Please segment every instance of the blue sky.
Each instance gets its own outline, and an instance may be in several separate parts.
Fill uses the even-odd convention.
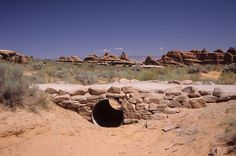
[[[10,49],[20,51],[27,55],[31,55],[42,58],[55,58],[62,55],[73,55],[86,56],[92,52],[102,55],[106,50],[118,54],[123,50],[127,51],[129,55],[154,55],[159,56],[171,49],[176,49],[185,50],[206,48],[210,51],[220,48],[226,50],[231,46],[236,46],[236,0],[36,0],[0,0],[0,49]]]

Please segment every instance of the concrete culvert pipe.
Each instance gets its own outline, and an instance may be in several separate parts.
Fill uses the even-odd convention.
[[[106,99],[99,101],[94,107],[92,113],[92,120],[94,124],[104,127],[117,127],[123,124],[124,117],[122,108],[119,103],[115,100],[111,99]]]

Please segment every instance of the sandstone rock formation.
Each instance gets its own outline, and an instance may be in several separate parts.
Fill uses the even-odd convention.
[[[124,52],[123,51],[120,57],[119,57],[113,54],[107,53],[106,52],[103,56],[99,57],[98,56],[94,54],[90,55],[84,59],[85,62],[96,63],[96,64],[111,65],[128,65],[130,66],[135,64],[129,59],[127,54]]]
[[[0,50],[0,59],[3,59],[7,61],[12,62],[23,64],[25,64],[29,62],[32,58],[33,57],[25,56],[23,55],[18,52],[10,50]]]
[[[218,49],[211,53],[206,50],[207,49],[199,50],[191,50],[186,52],[177,50],[173,50],[166,53],[168,54],[163,55],[161,59],[156,61],[151,59],[152,58],[148,57],[147,58],[144,63],[146,65],[150,65],[150,64],[154,65],[157,63],[156,62],[161,65],[174,66],[183,66],[197,64],[205,65],[208,64],[227,64],[236,63],[236,49],[232,47],[231,46],[224,54],[223,50],[219,49]]]

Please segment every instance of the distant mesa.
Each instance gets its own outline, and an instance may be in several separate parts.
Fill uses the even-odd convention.
[[[184,51],[173,50],[168,52],[161,57],[161,59],[154,61],[149,55],[144,62],[145,65],[154,65],[173,66],[186,66],[196,64],[204,65],[211,64],[227,64],[236,63],[236,49],[232,47],[230,47],[225,53],[222,49],[218,49],[213,52],[208,52],[205,48],[202,50],[191,50],[186,52]]]
[[[24,64],[28,63],[32,58],[33,60],[33,57],[26,56],[16,51],[10,50],[1,50],[0,48],[0,59],[1,59],[11,62],[17,63]]]

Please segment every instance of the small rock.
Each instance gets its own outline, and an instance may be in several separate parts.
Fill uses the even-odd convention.
[[[224,90],[223,92],[221,88],[215,88],[212,94],[214,96],[219,97],[217,98],[221,97],[222,94],[224,94]]]
[[[225,94],[223,94],[219,97],[217,98],[217,102],[226,102],[230,100],[230,96],[228,96],[228,95],[224,93]]]
[[[106,93],[106,91],[105,87],[92,87],[88,88],[89,93],[92,95],[101,95]]]
[[[67,100],[69,100],[70,96],[71,95],[65,94],[67,95],[59,95],[55,97],[54,98],[54,102],[57,103]]]
[[[181,95],[182,89],[182,88],[183,87],[180,86],[176,87],[168,88],[166,91],[166,95],[169,96],[167,95],[172,95],[176,96]]]
[[[107,91],[109,93],[120,94],[121,92],[121,88],[119,87],[115,87],[114,86],[110,87]]]
[[[182,84],[186,85],[190,85],[194,83],[193,82],[192,80],[186,80],[182,81]]]
[[[211,92],[209,91],[204,90],[200,90],[198,91],[201,96],[210,95],[211,95]]]
[[[131,81],[125,78],[121,78],[119,81],[119,83],[129,83]]]
[[[149,106],[149,111],[153,111],[157,110],[157,105],[153,103],[152,102]]]
[[[46,88],[45,92],[51,94],[57,94],[58,92],[56,89],[48,87],[49,88]]]
[[[174,99],[175,101],[182,102],[186,102],[188,99],[189,98],[185,95],[178,95],[180,96],[176,96]]]
[[[197,92],[197,89],[191,86],[188,86],[184,88],[183,87],[182,92],[189,93],[193,93]]]
[[[204,84],[215,85],[215,83],[210,81],[209,82],[205,82]]]
[[[173,100],[171,100],[168,105],[171,109],[172,108],[181,107],[181,103],[177,101]]]
[[[191,98],[197,98],[201,96],[199,93],[188,93],[188,97]]]
[[[139,103],[143,103],[143,99],[138,97],[133,97],[129,99],[128,102],[135,104]]]
[[[163,98],[166,100],[173,100],[175,96],[173,95],[167,95]]]
[[[176,84],[180,85],[182,83],[180,81],[176,80],[172,80],[167,82],[171,84]]]
[[[85,88],[80,88],[69,92],[70,95],[73,96],[80,95],[84,95],[89,91]]]
[[[182,102],[181,106],[182,104],[182,108],[191,108],[191,103],[190,105],[189,101],[185,101],[187,102]]]
[[[207,95],[202,97],[205,99],[206,103],[215,103],[217,101],[217,97],[211,95]]]
[[[142,114],[142,119],[147,120],[151,120],[151,114]]]
[[[138,120],[136,119],[124,119],[124,124],[131,124],[138,123]]]
[[[161,120],[166,118],[166,115],[165,115],[161,113],[155,113],[151,115],[151,120]]]
[[[236,94],[232,94],[230,95],[229,95],[231,100],[236,100]]]
[[[124,93],[120,94],[110,93],[106,93],[106,97],[109,98],[120,98],[118,99],[122,98],[122,100],[125,96],[125,94]]]
[[[146,107],[148,107],[148,104],[143,103],[139,103],[135,105],[136,110],[146,110]]]
[[[67,94],[67,92],[63,90],[59,89],[58,94],[59,95],[63,95]]]
[[[192,108],[199,108],[206,107],[206,101],[202,98],[192,98],[194,99],[190,99],[189,102],[190,103]]]
[[[180,127],[179,125],[171,123],[167,123],[167,125],[166,123],[162,129],[164,132],[168,132],[168,131],[176,129]]]
[[[139,90],[135,88],[130,86],[125,86],[127,87],[122,87],[122,89],[121,90],[125,93],[139,93]]]
[[[174,114],[182,112],[181,111],[181,109],[177,108],[172,108],[166,107],[164,111],[163,112],[163,113],[168,114]]]
[[[160,104],[156,106],[156,110],[159,111],[164,111],[166,107],[169,107],[165,104]]]

